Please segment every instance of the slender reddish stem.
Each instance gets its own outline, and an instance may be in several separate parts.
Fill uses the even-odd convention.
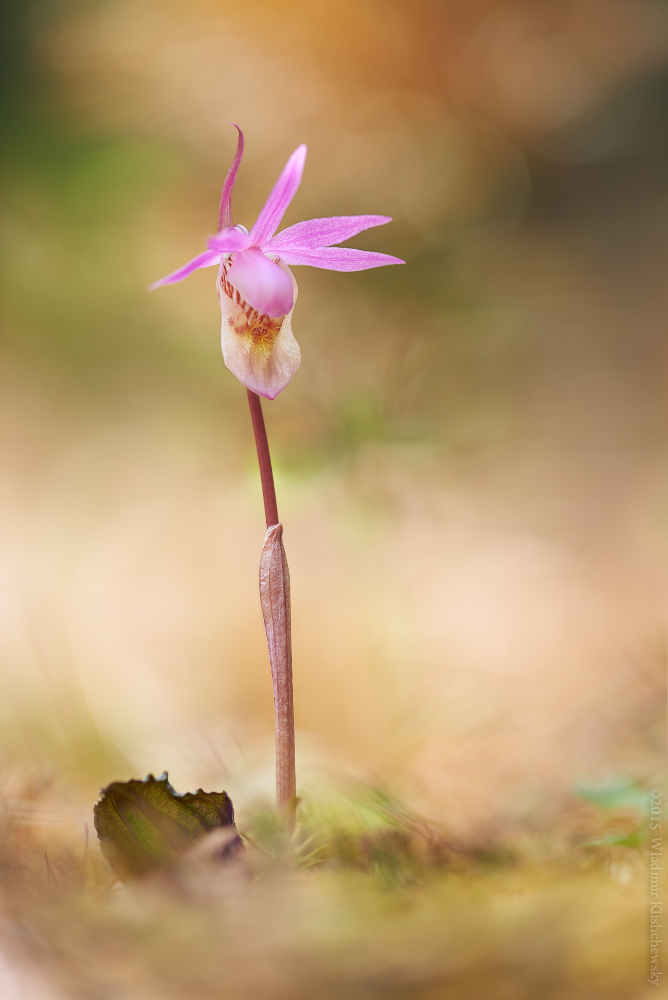
[[[274,480],[266,430],[261,404],[260,397],[248,388],[247,393],[258,459],[265,511],[266,523],[268,528],[279,523]]]
[[[292,669],[290,590],[289,570],[282,541],[283,529],[279,522],[270,454],[260,398],[255,392],[247,391],[260,471],[267,528],[260,564],[260,597],[270,657],[274,696],[276,759],[276,785],[277,807],[290,829],[294,829],[296,797],[295,746]]]

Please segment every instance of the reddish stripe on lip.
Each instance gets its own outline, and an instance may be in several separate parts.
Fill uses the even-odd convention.
[[[249,304],[245,300],[238,291],[227,279],[228,266],[223,265],[220,281],[221,287],[225,294],[241,308],[247,318],[249,325],[262,321],[269,325],[273,326],[277,323],[280,328],[283,317],[271,317],[261,314]]]

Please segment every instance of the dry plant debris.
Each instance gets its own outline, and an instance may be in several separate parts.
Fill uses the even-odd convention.
[[[220,864],[218,834],[231,826],[204,832],[194,847],[120,882],[91,842],[88,851],[81,828],[34,819],[50,803],[36,795],[30,810],[7,806],[3,814],[0,860],[1,881],[0,955],[21,987],[20,1000],[194,1000],[297,1000],[483,998],[613,1000],[644,995],[646,820],[621,794],[604,806],[576,797],[548,825],[500,830],[495,842],[458,843],[384,792],[367,788],[310,795],[300,804],[298,828],[292,834],[271,811],[257,811],[240,830],[246,848]],[[180,806],[200,808],[202,793],[178,798],[164,779],[126,784],[148,788],[157,812],[188,825]],[[105,801],[118,797],[118,785],[111,785]]]

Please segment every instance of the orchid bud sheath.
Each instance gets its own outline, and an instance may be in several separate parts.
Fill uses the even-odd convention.
[[[282,540],[283,529],[281,524],[276,524],[268,528],[263,547],[260,562],[260,596],[271,667],[274,697],[276,760],[276,788],[277,808],[289,827],[293,828],[296,799],[295,744],[292,670],[290,587],[289,571]]]

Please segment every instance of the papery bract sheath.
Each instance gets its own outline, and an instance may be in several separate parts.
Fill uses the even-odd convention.
[[[260,597],[270,660],[274,693],[277,786],[278,796],[277,807],[281,814],[293,807],[296,793],[295,782],[294,716],[292,678],[291,620],[290,615],[290,576],[282,539],[283,528],[280,523],[268,528],[262,550],[259,569]]]

